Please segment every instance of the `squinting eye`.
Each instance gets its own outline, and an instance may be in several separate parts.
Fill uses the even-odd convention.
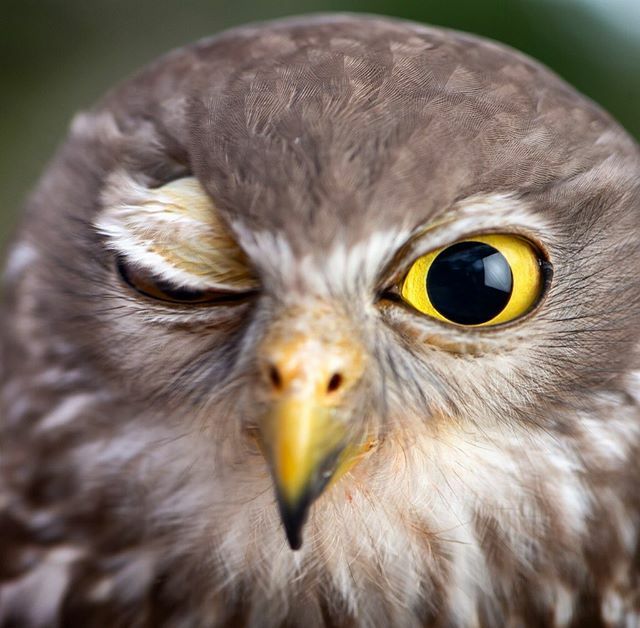
[[[158,300],[172,303],[197,305],[202,304],[226,304],[243,300],[254,292],[238,292],[210,289],[195,289],[182,287],[163,280],[133,266],[128,265],[122,258],[117,260],[117,269],[124,282],[143,295]]]
[[[543,290],[543,268],[546,263],[534,247],[522,238],[514,235],[493,234],[474,237],[431,252],[415,261],[402,283],[401,294],[404,300],[421,312],[447,322],[465,326],[487,326],[507,322],[517,318],[528,312],[537,302]]]

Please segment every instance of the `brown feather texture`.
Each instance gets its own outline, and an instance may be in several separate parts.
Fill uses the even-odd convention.
[[[638,350],[640,327],[640,148],[614,120],[548,70],[513,49],[466,34],[375,16],[327,15],[244,26],[172,52],[111,91],[95,108],[80,114],[26,205],[22,223],[6,256],[0,329],[0,627],[148,627],[213,628],[227,626],[567,627],[640,625],[640,400]],[[483,231],[520,234],[539,246],[553,269],[540,304],[520,319],[494,327],[461,327],[419,313],[391,293],[416,257]],[[266,463],[282,450],[264,448],[279,424],[265,422],[290,371],[267,369],[276,348],[317,362],[285,364],[311,378],[335,371],[326,396],[338,389],[329,414],[314,410],[313,419],[333,421],[359,452],[301,512],[289,514],[272,478],[298,473]],[[176,303],[135,290],[148,283],[172,282]],[[117,272],[123,260],[129,270],[128,283]]]

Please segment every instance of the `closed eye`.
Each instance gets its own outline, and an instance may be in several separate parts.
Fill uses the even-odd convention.
[[[256,294],[257,290],[234,291],[215,288],[208,288],[200,289],[181,285],[156,276],[141,267],[128,263],[121,256],[116,259],[116,268],[119,275],[124,282],[138,293],[146,297],[160,301],[177,304],[192,305],[229,305],[242,302]]]

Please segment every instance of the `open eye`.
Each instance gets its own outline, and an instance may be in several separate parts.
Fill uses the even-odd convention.
[[[543,271],[546,264],[541,255],[529,242],[519,236],[502,234],[479,236],[464,240],[434,251],[421,257],[414,262],[401,285],[401,297],[420,312],[441,320],[463,326],[488,326],[508,322],[525,314],[537,303],[544,289]]]
[[[196,289],[177,285],[153,275],[140,268],[128,264],[120,257],[117,261],[117,270],[124,282],[143,295],[157,300],[179,304],[224,304],[244,300],[254,292],[241,292],[227,291],[220,289]]]

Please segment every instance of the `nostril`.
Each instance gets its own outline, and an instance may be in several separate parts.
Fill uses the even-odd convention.
[[[334,373],[328,383],[327,388],[327,392],[330,393],[337,391],[341,387],[343,383],[343,376],[339,373]]]
[[[280,390],[282,386],[282,379],[278,369],[275,365],[270,365],[268,372],[269,379],[271,383],[275,389]]]

